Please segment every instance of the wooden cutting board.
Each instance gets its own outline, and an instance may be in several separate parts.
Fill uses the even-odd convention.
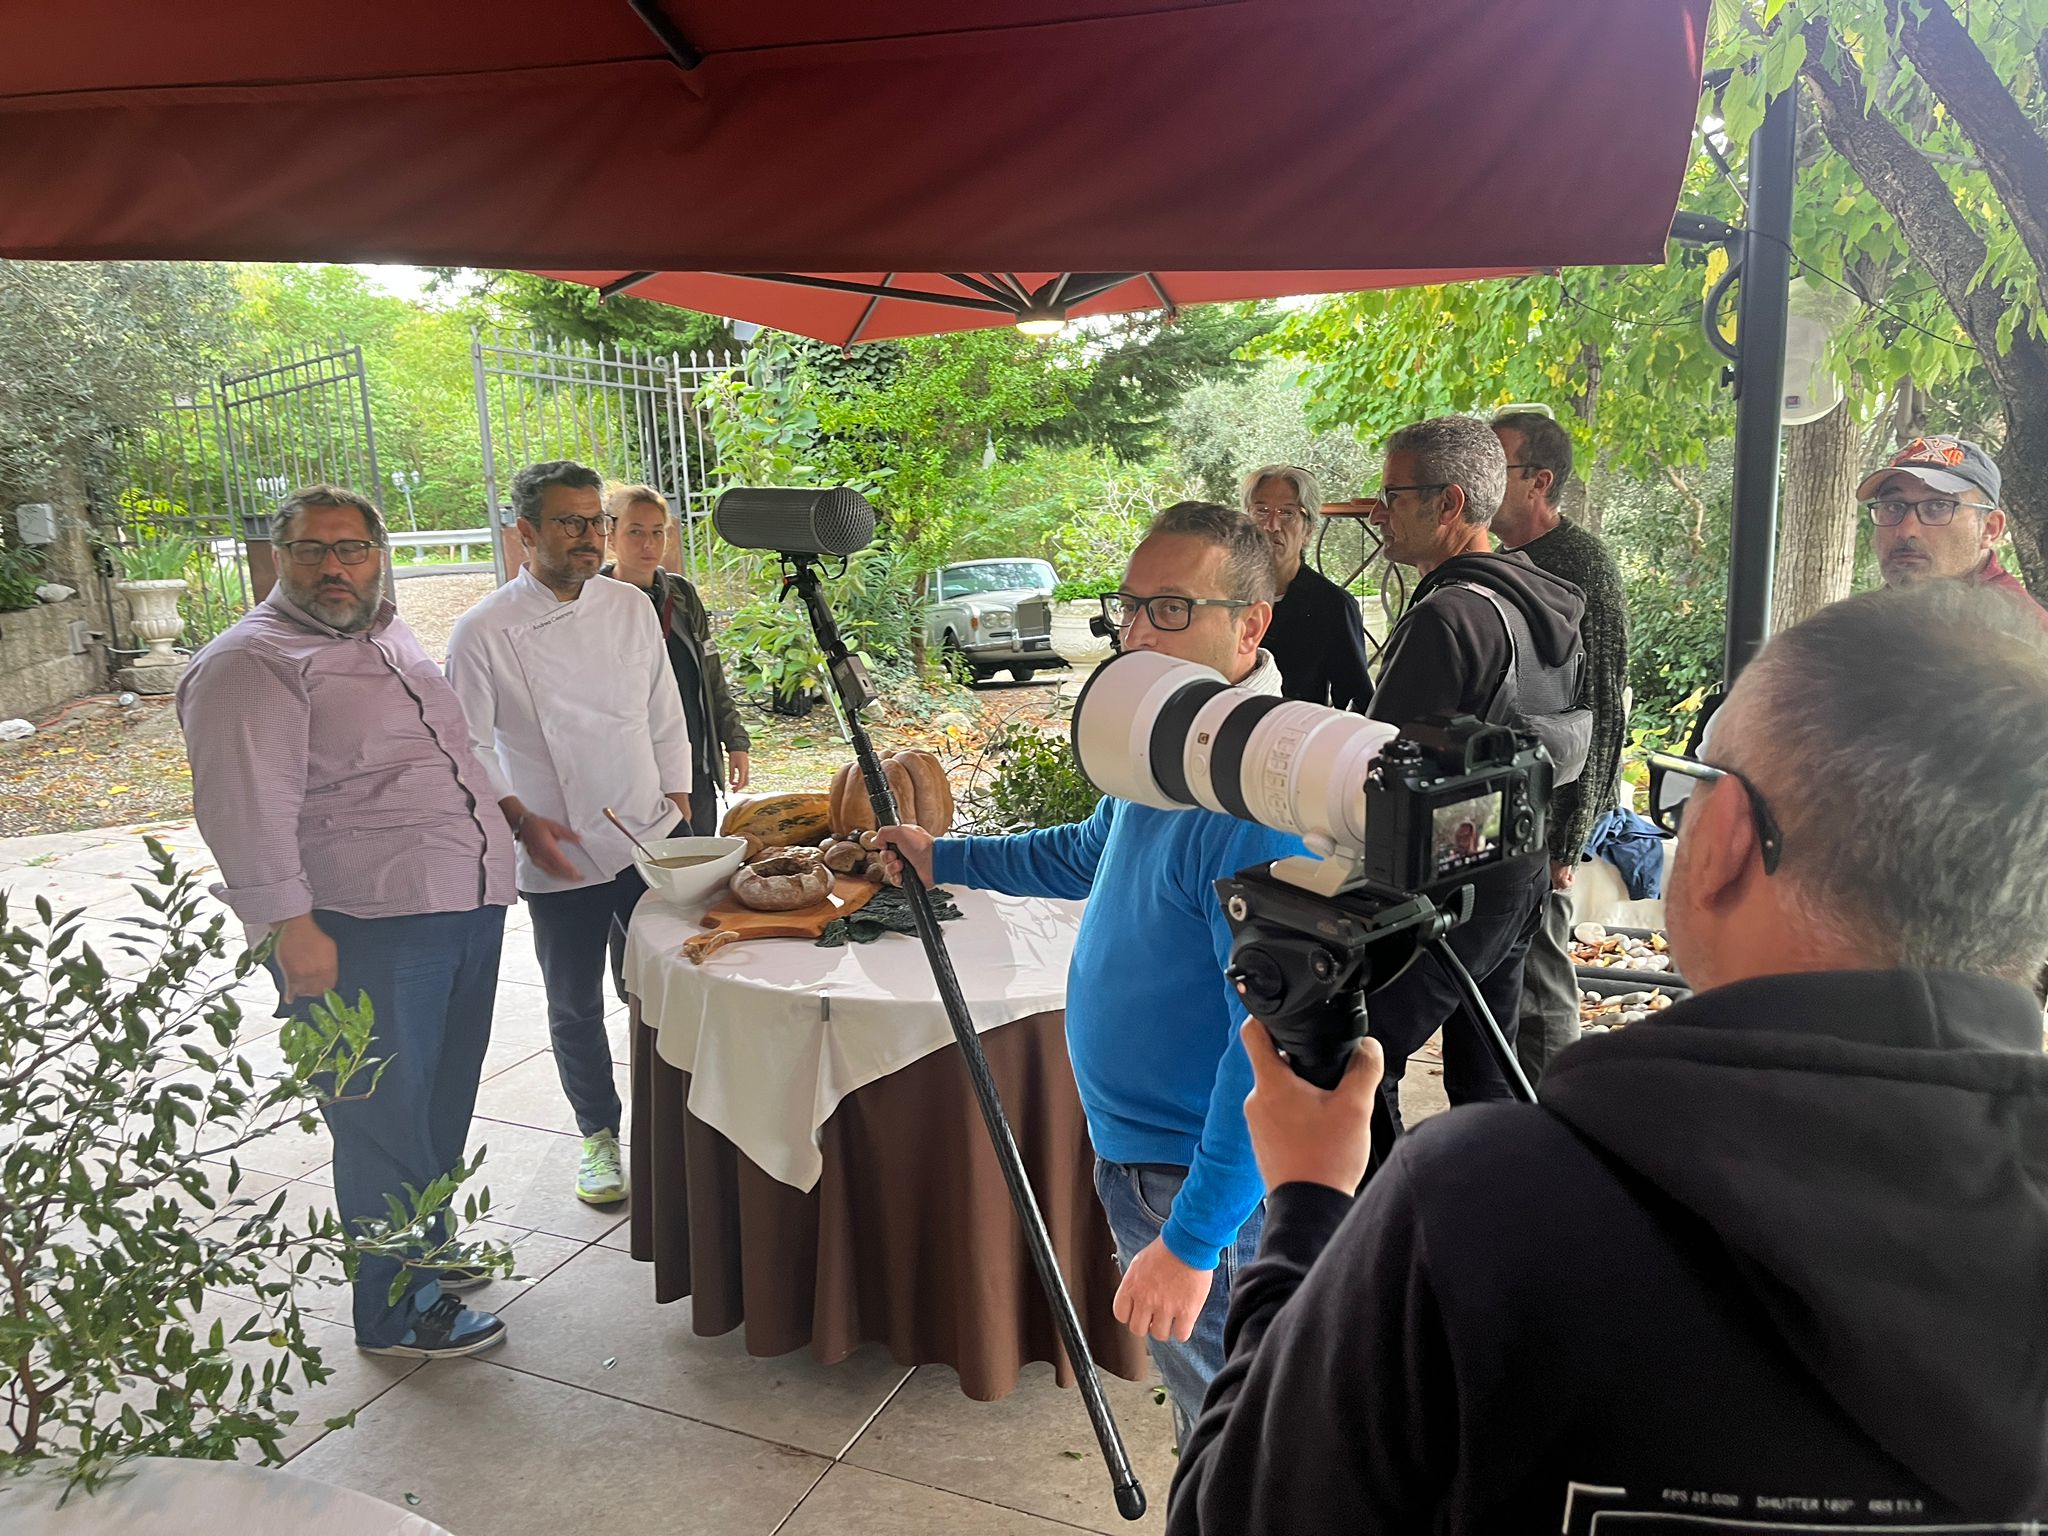
[[[756,911],[729,895],[708,909],[701,920],[705,929],[733,931],[743,939],[780,937],[817,939],[830,922],[862,908],[881,888],[874,882],[842,874],[836,877],[834,889],[824,901],[802,908],[785,911]]]

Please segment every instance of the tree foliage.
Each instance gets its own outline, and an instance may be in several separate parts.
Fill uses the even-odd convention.
[[[488,1214],[488,1191],[456,1201],[472,1162],[389,1204],[388,1217],[346,1234],[334,1212],[290,1212],[286,1194],[256,1196],[245,1185],[239,1156],[253,1140],[292,1126],[313,1130],[320,1104],[374,1093],[384,1064],[370,1055],[373,1022],[367,1001],[329,1000],[280,1032],[281,1071],[262,1075],[236,1050],[244,1021],[233,988],[261,971],[254,953],[227,965],[226,916],[204,910],[200,880],[149,839],[155,881],[136,887],[153,916],[128,920],[100,955],[75,912],[58,912],[40,898],[29,912],[0,893],[0,1288],[0,1479],[38,1469],[90,1488],[137,1454],[229,1459],[250,1448],[279,1461],[281,1438],[296,1417],[289,1394],[332,1374],[306,1331],[300,1305],[314,1269],[351,1275],[365,1253],[400,1260],[396,1297],[410,1266],[474,1265],[509,1273],[510,1250],[460,1242],[453,1228]]]
[[[658,356],[721,355],[739,350],[731,324],[722,318],[624,294],[604,300],[596,288],[519,271],[440,268],[434,270],[436,289],[460,297],[458,309],[490,323],[547,338],[641,350]]]
[[[236,298],[226,269],[212,264],[0,262],[0,489],[7,503],[58,498],[67,476],[85,465],[121,433],[150,418],[173,393],[188,389],[227,353]]]
[[[1138,312],[1089,322],[1082,335],[1088,367],[1070,390],[1063,412],[1030,429],[1033,439],[1054,444],[1086,444],[1105,448],[1127,463],[1151,458],[1165,443],[1168,418],[1189,391],[1235,378],[1253,366],[1245,349],[1277,326],[1277,311],[1262,302],[1195,306],[1170,316],[1164,311]]]

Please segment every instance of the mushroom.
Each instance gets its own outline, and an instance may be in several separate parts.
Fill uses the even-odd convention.
[[[836,841],[825,850],[823,863],[837,874],[857,874],[864,866],[870,856],[853,840]]]
[[[814,905],[829,896],[835,880],[832,870],[826,867],[817,849],[792,851],[740,867],[729,882],[732,893],[743,905],[757,911],[790,911]]]

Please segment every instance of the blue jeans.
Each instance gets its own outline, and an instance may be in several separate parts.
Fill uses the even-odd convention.
[[[313,918],[338,947],[338,994],[349,1002],[367,993],[375,1016],[368,1054],[387,1064],[373,1091],[322,1108],[334,1145],[333,1173],[337,1211],[345,1229],[387,1214],[386,1197],[423,1189],[462,1159],[491,1030],[506,908],[492,905],[464,912],[367,919],[316,909]],[[353,1318],[358,1344],[374,1348],[398,1342],[414,1318],[415,1295],[435,1282],[433,1273],[415,1270],[397,1306],[388,1297],[401,1265],[395,1258],[363,1258],[354,1283]],[[302,999],[292,1010],[300,1013],[311,1005]]]
[[[622,1130],[623,1107],[615,1085],[613,1063],[604,1023],[607,956],[615,990],[623,997],[622,973],[625,935],[633,910],[648,888],[635,867],[630,865],[610,880],[556,892],[522,894],[531,912],[534,947],[545,985],[551,1043],[561,1085],[583,1136]]]
[[[1167,1390],[1174,1410],[1177,1443],[1183,1443],[1199,1414],[1209,1385],[1225,1361],[1224,1332],[1231,1287],[1237,1272],[1256,1257],[1266,1211],[1262,1202],[1244,1223],[1233,1242],[1223,1249],[1212,1277],[1210,1293],[1188,1341],[1147,1339],[1147,1348]],[[1139,1252],[1159,1238],[1188,1169],[1154,1164],[1116,1164],[1097,1158],[1094,1170],[1095,1186],[1112,1230],[1120,1268],[1126,1269]]]

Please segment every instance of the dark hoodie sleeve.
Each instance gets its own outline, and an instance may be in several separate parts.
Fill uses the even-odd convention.
[[[1210,1388],[1204,1412],[1182,1453],[1168,1511],[1168,1536],[1235,1536],[1254,1531],[1286,1532],[1291,1536],[1409,1532],[1429,1528],[1449,1486],[1456,1438],[1451,1365],[1435,1303],[1405,1159],[1397,1151],[1356,1202],[1316,1185],[1289,1185],[1272,1192],[1259,1260],[1242,1273],[1233,1291],[1226,1341],[1228,1360]]]
[[[1402,728],[1425,716],[1456,713],[1474,684],[1468,654],[1474,643],[1471,631],[1459,623],[1450,605],[1440,600],[1423,603],[1403,617],[1386,653],[1368,713],[1370,717]],[[1496,619],[1495,628],[1500,629],[1504,648],[1505,630]]]

